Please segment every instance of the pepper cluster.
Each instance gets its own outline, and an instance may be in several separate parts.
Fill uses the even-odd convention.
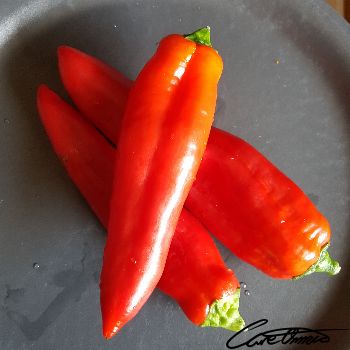
[[[212,127],[217,94],[217,86],[222,70],[222,59],[211,46],[208,27],[186,36],[170,35],[161,41],[157,51],[144,67],[134,83],[120,73],[97,59],[71,47],[63,46],[58,49],[59,70],[64,86],[78,109],[72,107],[44,85],[39,87],[37,101],[40,117],[55,150],[73,181],[108,232],[101,277],[101,305],[104,337],[110,338],[135,316],[156,286],[176,300],[188,318],[197,325],[219,327],[237,331],[244,327],[244,322],[239,313],[239,284],[232,270],[227,269],[207,229],[238,257],[272,277],[286,279],[299,278],[314,272],[326,272],[332,276],[340,271],[339,264],[330,257],[327,251],[331,234],[328,221],[298,187],[259,152],[242,139]]]

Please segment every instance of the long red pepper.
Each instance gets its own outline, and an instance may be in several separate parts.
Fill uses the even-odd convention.
[[[198,38],[209,34],[208,28],[204,28],[190,36],[172,35],[162,39],[156,52],[139,74],[129,94],[121,128],[114,170],[117,175],[114,181],[107,238],[100,281],[100,296],[104,337],[110,338],[135,316],[147,300],[156,286],[162,274],[173,234],[183,205],[194,180],[205,149],[214,115],[217,93],[217,86],[222,70],[222,60],[216,51],[210,47],[210,42],[205,45],[199,43]]]
[[[117,140],[119,136],[122,118],[120,117],[124,112],[127,99],[132,82],[117,71],[98,60],[86,55],[84,59],[76,60],[78,54],[85,55],[69,47],[61,47],[58,55],[64,57],[64,61],[60,60],[65,76],[69,77],[69,83],[70,89],[74,91],[74,103],[78,106],[80,111],[89,119],[94,121],[94,125],[99,129],[105,131],[105,136],[111,140]],[[94,85],[92,82],[96,78],[98,79]],[[86,81],[86,86],[83,85]],[[99,98],[103,96],[102,100]]]
[[[272,277],[281,278],[298,278],[313,272],[326,272],[331,275],[339,272],[340,268],[338,263],[330,258],[327,249],[330,237],[330,230],[328,222],[300,189],[254,148],[242,140],[213,127],[208,142],[204,157],[185,205],[190,211],[196,215],[207,228],[238,256]],[[90,103],[88,97],[94,85],[100,85],[99,76],[109,68],[100,61],[77,50],[67,47],[61,47],[58,52],[61,77],[68,92],[79,108],[89,108]],[[89,77],[78,69],[73,72],[70,67],[79,66],[81,62],[96,68],[96,61],[101,65]],[[93,97],[108,110],[108,100],[119,97],[110,92]],[[77,98],[76,87],[84,87],[85,94]],[[96,125],[96,118],[103,118],[103,115],[90,115],[90,120]],[[110,77],[110,83],[120,87],[119,81]],[[112,128],[122,116],[116,113]],[[108,130],[100,129],[104,134],[108,135]],[[111,139],[116,144],[118,139]],[[72,80],[76,81],[75,85],[71,84]]]
[[[244,327],[244,322],[238,312],[239,302],[239,291],[238,282],[232,270],[226,267],[212,239],[203,227],[187,210],[183,209],[180,216],[169,251],[164,271],[158,285],[161,290],[175,299],[189,319],[196,324],[203,326],[223,327],[237,332]],[[75,110],[44,85],[38,89],[37,102],[41,119],[53,146],[71,178],[78,188],[103,225],[107,227],[109,215],[109,205],[113,180],[113,167],[115,151],[99,132],[94,128]]]

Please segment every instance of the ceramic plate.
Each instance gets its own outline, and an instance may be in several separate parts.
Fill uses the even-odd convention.
[[[264,318],[270,322],[259,329],[242,334],[231,346],[247,341],[257,333],[282,327],[304,327],[312,329],[331,329],[348,328],[350,323],[350,242],[349,238],[350,188],[350,26],[322,1],[284,0],[237,0],[99,1],[95,0],[19,1],[1,0],[0,5],[0,316],[0,349],[78,350],[95,349],[225,349],[227,340],[234,334],[224,330],[197,328],[187,320],[175,302],[157,290],[136,318],[109,342],[102,338],[98,282],[105,236],[104,231],[68,177],[55,155],[39,120],[35,104],[36,87],[43,81],[64,96],[56,65],[56,49],[58,45],[68,44],[96,56],[117,68],[130,78],[134,78],[155,49],[160,38],[169,33],[187,33],[205,25],[212,26],[212,42],[224,59],[224,71],[220,86],[215,125],[247,139],[299,185],[330,221],[333,233],[331,253],[343,265],[339,276],[313,275],[299,281],[285,281],[273,280],[240,261],[219,245],[226,262],[246,284],[251,295],[242,294],[240,310],[248,324]],[[257,349],[350,349],[350,331],[328,331],[329,343],[256,346]]]

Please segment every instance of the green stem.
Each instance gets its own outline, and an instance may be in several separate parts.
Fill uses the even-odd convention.
[[[233,331],[238,331],[244,328],[245,324],[244,320],[239,313],[239,309],[240,289],[238,288],[233,295],[227,296],[221,299],[214,301],[211,305],[209,311],[205,320],[201,325],[201,327],[221,327]]]
[[[321,251],[320,256],[317,262],[315,263],[301,275],[295,277],[292,279],[299,279],[304,277],[312,273],[317,272],[324,272],[330,275],[335,275],[339,273],[341,269],[339,263],[331,258],[327,250],[329,246],[329,244],[327,244]]]
[[[210,27],[208,26],[203,28],[202,28],[190,34],[185,34],[184,36],[185,38],[194,42],[197,44],[199,44],[207,46],[212,47],[212,45],[210,39]]]

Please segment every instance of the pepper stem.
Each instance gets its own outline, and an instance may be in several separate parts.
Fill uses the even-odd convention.
[[[233,331],[239,331],[244,328],[245,324],[244,320],[239,313],[239,309],[240,289],[238,288],[235,293],[231,295],[215,301],[211,304],[209,311],[205,320],[201,325],[201,327],[221,327]]]
[[[197,44],[206,45],[204,46],[212,47],[212,45],[210,39],[210,27],[208,26],[205,27],[200,29],[190,34],[185,34],[184,37],[185,38],[194,42]]]
[[[320,256],[317,262],[312,265],[308,270],[301,275],[292,278],[295,279],[299,279],[304,277],[312,273],[317,272],[324,272],[330,275],[335,275],[339,273],[341,269],[339,263],[331,258],[327,250],[329,246],[329,244],[327,244],[321,251]]]

